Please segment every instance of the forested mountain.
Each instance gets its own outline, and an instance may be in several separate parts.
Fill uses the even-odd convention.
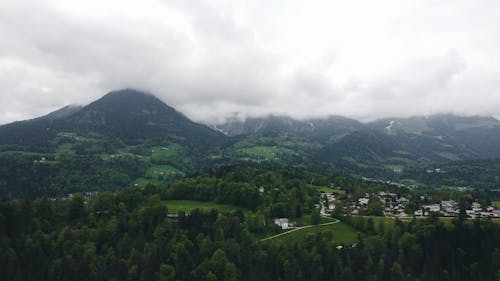
[[[426,117],[414,117],[399,119],[386,119],[380,120],[367,124],[369,128],[395,136],[410,136],[414,139],[419,140],[432,140],[436,145],[430,146],[426,150],[437,152],[435,153],[450,160],[463,159],[500,158],[500,149],[494,144],[500,142],[500,121],[492,117],[474,116],[460,116],[445,114],[439,114]],[[449,154],[442,154],[446,152]]]
[[[490,162],[500,158],[500,122],[492,117],[441,115],[381,120],[365,123],[338,116],[332,116],[322,119],[299,120],[282,116],[270,116],[266,118],[249,118],[243,121],[233,120],[211,127],[196,123],[152,95],[131,89],[112,92],[86,106],[68,106],[42,117],[0,126],[0,197],[32,197],[62,195],[69,192],[93,190],[113,190],[132,185],[158,184],[213,167],[248,162],[268,162],[292,167],[298,166],[321,170],[336,170],[344,174],[407,181],[428,186],[454,183],[485,188],[494,188],[500,184],[500,179],[491,176]],[[466,172],[459,175],[470,175],[455,181],[447,177],[432,177],[432,183],[425,176],[426,170],[441,166],[466,168],[470,160],[475,173]]]
[[[245,135],[278,136],[291,136],[303,138],[326,145],[326,151],[334,150],[339,151],[343,154],[357,150],[359,146],[367,146],[373,157],[382,159],[388,156],[388,151],[380,141],[390,143],[393,148],[389,154],[398,154],[398,151],[403,151],[415,159],[423,157],[435,160],[457,160],[491,158],[500,158],[500,148],[495,144],[500,142],[500,121],[492,117],[473,116],[469,117],[441,114],[428,116],[419,116],[406,118],[382,119],[367,123],[361,123],[355,120],[336,116],[332,116],[322,119],[298,120],[289,117],[277,116],[271,116],[264,118],[249,118],[244,121],[238,120],[230,120],[224,124],[220,124],[215,127],[230,136]],[[324,160],[328,160],[328,155],[323,155]],[[357,160],[364,160],[361,155]]]
[[[46,147],[51,145],[56,137],[62,133],[93,134],[98,134],[110,138],[117,138],[126,143],[136,143],[143,140],[159,138],[169,138],[181,142],[203,147],[219,145],[224,142],[225,136],[201,124],[195,123],[160,100],[152,95],[134,90],[128,89],[112,92],[84,107],[66,107],[40,118],[0,126],[0,144],[19,145],[25,145],[33,147]]]
[[[60,196],[77,191],[90,191],[115,190],[135,184],[158,183],[196,171],[200,166],[204,166],[207,152],[227,143],[228,139],[225,135],[204,125],[193,122],[185,116],[152,95],[128,89],[109,93],[100,99],[84,107],[66,107],[42,117],[0,126],[0,198]]]
[[[363,129],[363,125],[359,121],[339,116],[331,116],[321,119],[298,120],[285,116],[270,116],[265,118],[248,118],[244,121],[235,119],[230,120],[224,124],[220,124],[215,127],[230,136],[247,135],[278,136],[291,136],[300,137],[316,141],[324,142]]]

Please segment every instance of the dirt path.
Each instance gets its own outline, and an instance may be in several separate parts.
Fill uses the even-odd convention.
[[[278,237],[286,235],[296,231],[304,229],[318,226],[322,226],[335,224],[341,222],[338,220],[334,220],[336,221],[321,224],[313,225],[309,225],[295,228],[289,231],[285,232],[272,236],[264,238],[259,241],[260,242],[273,239]]]

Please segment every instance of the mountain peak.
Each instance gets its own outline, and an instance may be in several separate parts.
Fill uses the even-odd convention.
[[[131,115],[144,114],[152,115],[159,114],[178,114],[175,109],[169,106],[151,93],[144,92],[133,89],[124,89],[110,92],[99,99],[93,102],[84,108],[84,111],[92,111],[109,114],[116,113],[133,114]]]
[[[56,138],[59,132],[71,132],[81,134],[98,134],[104,137],[117,138],[126,143],[136,143],[149,139],[160,140],[170,140],[184,143],[199,147],[207,147],[211,145],[225,142],[225,135],[212,130],[206,126],[194,122],[159,99],[151,94],[132,89],[113,91],[84,107],[65,107],[42,118],[16,123],[9,125],[0,126],[0,144],[28,144],[45,145]]]
[[[130,89],[126,88],[128,89],[124,89],[112,91],[90,104],[102,103],[119,102],[128,101],[135,102],[139,102],[139,105],[147,101],[151,103],[166,104],[154,95],[150,93],[141,91],[134,89]]]
[[[155,97],[154,95],[148,92],[146,92],[138,90],[131,88],[126,88],[124,89],[114,90],[108,93],[101,98],[130,98],[137,97],[135,98],[142,97]]]

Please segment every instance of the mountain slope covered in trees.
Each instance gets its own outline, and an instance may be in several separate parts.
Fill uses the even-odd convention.
[[[215,167],[248,162],[303,167],[319,170],[335,170],[347,175],[366,176],[432,187],[460,185],[494,190],[500,183],[500,179],[491,175],[492,171],[490,164],[500,158],[500,122],[490,117],[439,115],[424,117],[385,119],[364,123],[344,117],[332,116],[323,119],[297,120],[289,117],[271,116],[264,118],[249,118],[244,121],[233,120],[211,127],[193,121],[152,95],[131,89],[112,92],[86,106],[68,106],[42,117],[0,126],[0,188],[2,197],[20,197],[57,196],[77,191],[114,190],[133,185],[161,184],[180,177]],[[453,180],[443,174],[426,178],[426,170],[449,166],[459,178]],[[458,166],[466,172],[455,173]]]

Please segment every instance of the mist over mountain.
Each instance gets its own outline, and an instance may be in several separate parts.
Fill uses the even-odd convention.
[[[364,128],[363,124],[356,120],[338,116],[331,116],[321,119],[298,120],[287,116],[280,116],[272,115],[264,118],[248,118],[244,121],[240,120],[230,120],[226,123],[213,126],[217,129],[223,132],[229,136],[248,135],[257,135],[294,136],[314,139],[320,141],[326,141],[333,137],[344,135]]]
[[[95,133],[114,138],[118,138],[127,143],[136,142],[150,138],[170,138],[185,142],[203,146],[220,144],[225,135],[211,129],[204,125],[193,122],[185,116],[163,102],[153,95],[130,89],[125,89],[111,92],[84,107],[64,107],[45,116],[30,120],[22,121],[0,126],[0,144],[47,144],[60,133]]]
[[[111,92],[85,106],[67,106],[41,117],[0,126],[0,159],[4,164],[0,174],[7,179],[3,188],[6,197],[35,196],[81,191],[97,186],[102,190],[116,189],[131,184],[160,184],[182,176],[229,165],[264,164],[303,167],[320,171],[336,171],[346,175],[418,182],[423,185],[474,185],[491,190],[500,180],[491,173],[500,158],[500,121],[492,117],[476,116],[461,116],[446,114],[405,118],[387,118],[366,123],[340,116],[300,120],[285,116],[272,115],[264,118],[248,118],[244,120],[233,120],[214,126],[197,123],[151,94],[131,89],[125,89]],[[428,177],[427,170],[444,166],[449,172],[440,177]],[[40,168],[49,169],[40,175]]]
[[[22,145],[48,147],[59,134],[65,133],[96,134],[119,139],[126,143],[136,143],[150,139],[167,139],[188,144],[193,147],[214,147],[222,145],[234,137],[257,136],[296,138],[307,140],[323,147],[319,159],[327,162],[337,158],[353,157],[360,161],[398,157],[402,153],[414,159],[425,158],[436,160],[491,159],[500,157],[500,149],[497,145],[500,141],[500,121],[492,117],[478,116],[460,116],[448,114],[442,114],[404,118],[386,118],[366,123],[340,116],[300,120],[285,116],[272,115],[261,118],[234,119],[211,127],[194,122],[153,95],[131,89],[125,89],[111,92],[86,106],[67,106],[41,117],[0,126],[0,144]]]

